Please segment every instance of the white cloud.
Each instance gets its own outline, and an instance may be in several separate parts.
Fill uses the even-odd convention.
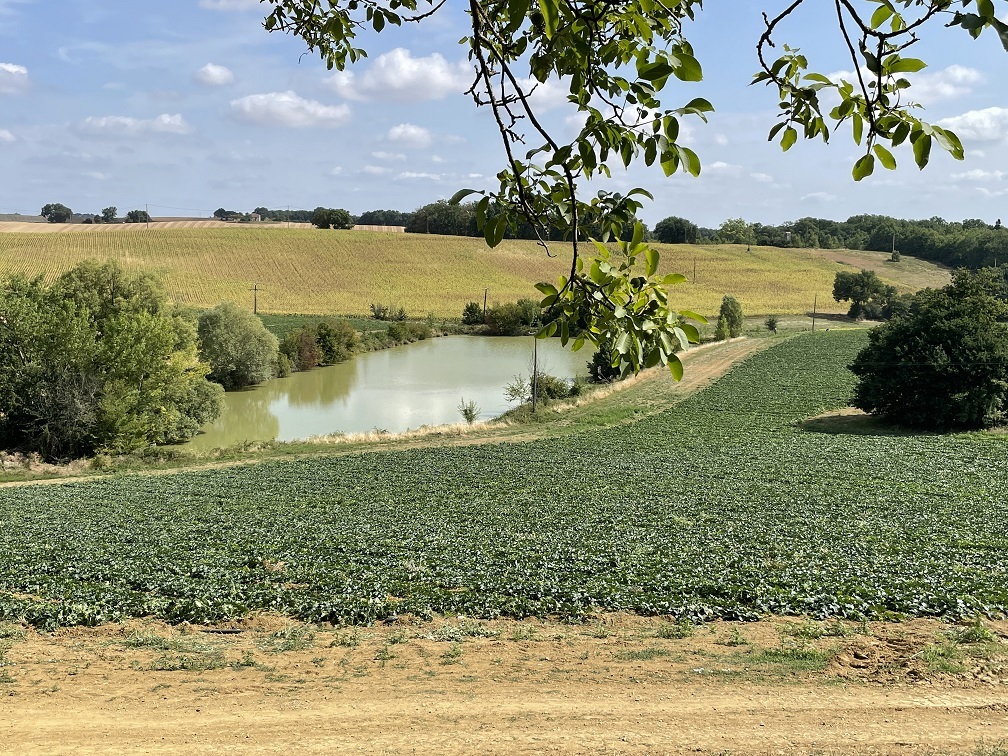
[[[969,111],[961,115],[940,120],[938,124],[943,127],[951,129],[961,138],[971,139],[981,141],[998,141],[1008,136],[1008,108],[991,107],[985,109]]]
[[[338,176],[342,174],[343,170],[342,166],[334,166],[329,172],[329,176]]]
[[[27,87],[28,81],[28,70],[25,66],[9,63],[0,63],[0,94],[14,94],[22,91]]]
[[[801,197],[799,201],[827,202],[831,202],[837,199],[835,195],[822,191],[818,191],[807,194]]]
[[[760,183],[765,183],[769,184],[775,182],[772,176],[768,174],[760,172],[754,172],[750,173],[750,177],[754,180]]]
[[[347,122],[351,114],[350,108],[346,105],[328,106],[316,101],[304,99],[292,91],[250,95],[230,102],[231,109],[234,116],[242,120],[262,125],[298,128],[321,127],[337,127]]]
[[[972,91],[970,86],[980,82],[983,78],[979,70],[959,65],[951,65],[944,69],[933,73],[922,73],[906,77],[911,81],[911,87],[908,91],[912,99],[925,104],[941,100],[950,99],[968,94]]]
[[[0,143],[13,143],[17,140],[13,133],[8,130],[4,129],[0,129]]]
[[[434,181],[442,181],[442,176],[438,174],[423,172],[416,172],[408,171],[400,173],[396,177],[397,180],[410,179],[424,179]]]
[[[371,153],[372,157],[379,160],[386,161],[403,161],[406,159],[406,155],[402,153],[394,153],[383,151],[376,151]]]
[[[733,175],[738,173],[742,167],[740,166],[722,161],[715,161],[706,167],[708,172],[729,174]]]
[[[378,56],[370,67],[361,73],[347,71],[335,73],[328,81],[336,92],[347,99],[410,102],[441,99],[451,94],[461,94],[468,88],[472,74],[470,67],[463,61],[451,64],[441,55],[436,53],[426,57],[414,58],[409,50],[404,48],[396,48]]]
[[[109,174],[97,171],[90,171],[83,174],[86,177],[91,178],[98,181],[106,181],[110,178]]]
[[[235,79],[234,73],[227,67],[210,63],[208,63],[193,74],[194,78],[197,82],[210,86],[220,86],[232,83]]]
[[[257,9],[261,7],[259,0],[199,0],[199,7],[212,10],[229,11],[243,11]]]
[[[402,123],[391,128],[387,135],[388,140],[393,142],[400,143],[409,147],[422,148],[430,145],[432,141],[432,137],[431,133],[428,129],[414,124],[406,123]]]
[[[955,180],[976,181],[1001,181],[1008,173],[999,170],[989,171],[981,169],[974,169],[960,173],[954,174],[950,177]]]
[[[380,176],[390,173],[390,169],[383,166],[366,165],[362,168],[362,172],[369,175]]]
[[[719,146],[726,146],[729,140],[726,135],[718,133],[714,137],[714,142]]]
[[[123,116],[88,117],[79,125],[78,130],[83,133],[98,136],[141,136],[151,134],[186,134],[193,130],[181,114],[163,114],[152,119],[139,119]]]

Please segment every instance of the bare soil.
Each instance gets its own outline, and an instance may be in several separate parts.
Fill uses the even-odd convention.
[[[1008,730],[1008,621],[956,627],[929,620],[864,624],[775,619],[743,624],[717,622],[693,628],[661,619],[609,614],[582,625],[529,621],[478,622],[453,618],[424,622],[408,617],[372,628],[322,628],[295,624],[279,617],[259,616],[222,628],[172,627],[150,621],[46,634],[15,626],[0,626],[6,650],[0,657],[0,753],[481,753],[620,754],[681,753],[1003,753]]]

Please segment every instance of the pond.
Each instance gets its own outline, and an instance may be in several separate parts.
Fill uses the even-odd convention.
[[[227,393],[222,416],[186,445],[192,449],[205,449],[227,446],[250,440],[294,440],[324,434],[365,432],[380,429],[395,433],[426,425],[463,422],[458,407],[461,399],[474,400],[481,410],[480,419],[496,417],[511,407],[504,397],[504,388],[518,374],[530,375],[534,340],[530,337],[489,337],[449,336],[357,356],[344,363],[275,379],[249,390]],[[587,372],[586,365],[592,354],[589,346],[574,354],[556,339],[538,340],[539,370],[567,379]]]

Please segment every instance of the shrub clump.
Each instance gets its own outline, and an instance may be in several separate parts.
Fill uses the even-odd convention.
[[[49,287],[41,277],[31,280],[17,275],[0,282],[0,446],[35,452],[52,461],[103,452],[124,453],[150,446],[187,440],[220,414],[222,387],[205,379],[210,367],[199,359],[195,318],[169,305],[159,282],[148,276],[130,276],[116,263],[84,262],[61,276]]]
[[[260,319],[250,312],[228,301],[201,314],[198,320],[199,349],[202,359],[210,364],[211,370],[209,378],[223,386],[225,390],[234,390],[261,383],[273,377],[277,367],[279,341],[267,330]]]
[[[723,340],[727,338],[736,338],[742,335],[744,323],[744,317],[742,308],[739,302],[732,295],[726,295],[722,301],[719,314],[718,329],[719,333],[723,332],[728,335],[716,336],[717,340]],[[722,320],[724,324],[722,329]]]
[[[857,355],[850,368],[858,379],[852,404],[868,412],[901,425],[933,430],[989,428],[1008,421],[1008,324],[1008,303],[1001,300],[1001,280],[991,271],[972,272],[958,271],[951,284],[939,290],[924,290],[911,298],[906,312],[871,330],[869,345]]]

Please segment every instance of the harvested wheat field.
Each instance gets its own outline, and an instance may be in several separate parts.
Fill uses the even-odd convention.
[[[17,229],[11,233],[0,233],[0,274],[43,275],[50,279],[85,259],[114,259],[131,271],[151,271],[161,276],[171,297],[181,304],[208,308],[226,300],[252,307],[251,288],[258,286],[258,305],[261,312],[358,315],[369,313],[372,302],[405,309],[410,316],[459,317],[466,303],[488,297],[490,304],[538,296],[534,283],[555,280],[569,271],[568,251],[560,244],[551,258],[532,242],[508,240],[491,250],[478,238],[354,231],[323,231],[309,227],[286,228],[284,224],[237,224],[214,221],[179,220],[153,224],[73,225],[0,223],[0,230]],[[817,300],[819,312],[845,313],[847,305],[831,300],[835,272],[849,269],[868,253],[851,252],[844,260],[813,250],[717,245],[660,245],[664,272],[683,272],[690,280],[674,289],[677,306],[707,314],[716,313],[724,294],[736,295],[747,314],[805,314]],[[928,263],[911,261],[879,269],[883,279],[905,291],[949,280],[948,272]]]
[[[23,754],[74,753],[458,753],[651,754],[665,753],[900,754],[995,753],[1008,734],[1007,622],[989,622],[980,637],[970,629],[927,620],[866,624],[779,619],[750,623],[676,624],[661,618],[607,615],[585,624],[447,619],[427,623],[408,617],[370,628],[315,627],[265,615],[215,628],[142,622],[42,634],[8,627],[0,690],[0,752]]]

